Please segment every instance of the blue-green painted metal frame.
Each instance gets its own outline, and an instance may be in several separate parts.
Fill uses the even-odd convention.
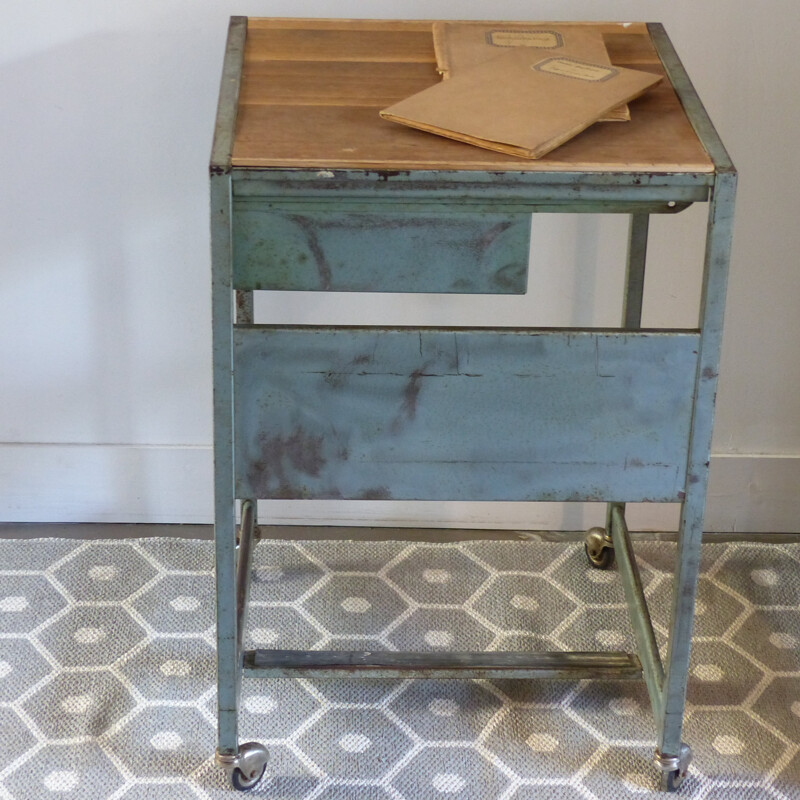
[[[212,337],[213,359],[215,563],[217,640],[218,740],[217,753],[223,756],[235,756],[238,751],[238,693],[241,670],[241,653],[237,625],[235,502],[233,464],[233,396],[232,369],[234,313],[233,306],[231,211],[232,193],[230,164],[246,35],[247,19],[235,16],[230,22],[210,165],[210,211],[212,278]]]
[[[348,169],[234,169],[231,160],[247,18],[231,19],[210,168],[214,382],[215,512],[219,708],[218,751],[223,757],[235,757],[238,750],[238,690],[243,668],[258,674],[295,674],[302,669],[340,674],[344,664],[354,667],[353,671],[373,675],[407,674],[408,669],[421,670],[421,674],[464,675],[494,674],[490,670],[509,670],[517,676],[574,676],[576,669],[599,675],[625,677],[641,673],[648,687],[658,732],[658,758],[663,770],[672,769],[682,753],[681,736],[706,490],[736,187],[735,169],[661,25],[648,24],[649,35],[695,131],[714,164],[713,172],[621,172],[451,171],[417,170],[402,172]],[[257,497],[236,497],[236,392],[245,390],[235,382],[237,325],[246,330],[252,323],[252,280],[234,283],[236,215],[251,210],[323,215],[327,213],[426,214],[629,213],[631,217],[622,331],[640,330],[649,214],[674,213],[695,202],[708,202],[709,210],[699,326],[695,334],[690,422],[684,448],[682,505],[672,602],[668,650],[663,660],[658,650],[624,516],[624,496],[608,497],[608,533],[615,547],[640,657],[617,654],[593,662],[589,653],[571,661],[568,654],[543,654],[527,659],[510,654],[492,667],[478,654],[452,654],[452,658],[426,661],[424,653],[371,661],[365,654],[311,658],[306,654],[244,653],[241,645]],[[241,544],[237,545],[236,502],[242,501]]]

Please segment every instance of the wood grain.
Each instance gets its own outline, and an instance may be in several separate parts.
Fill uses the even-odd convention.
[[[383,106],[393,103],[438,83],[440,79],[432,63],[426,62],[366,62],[336,61],[326,63],[321,76],[319,61],[259,61],[248,64],[240,95],[240,103],[248,105],[300,105]]]
[[[674,92],[666,80],[631,105],[632,120],[626,124],[598,123],[540,160],[531,160],[492,152],[380,120],[379,110],[438,82],[430,21],[253,19],[249,20],[236,135],[232,163],[238,167],[298,167],[321,168],[514,170],[527,171],[613,170],[675,172],[712,172],[714,166],[696,136]],[[613,63],[664,74],[644,24],[588,23],[603,31]]]

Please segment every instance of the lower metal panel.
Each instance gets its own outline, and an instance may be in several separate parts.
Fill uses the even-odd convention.
[[[236,492],[239,497],[440,500],[639,501],[679,501],[685,488],[685,465],[699,338],[693,333],[554,332],[506,330],[443,330],[247,327],[235,331]]]

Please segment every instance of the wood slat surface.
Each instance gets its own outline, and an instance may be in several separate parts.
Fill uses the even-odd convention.
[[[240,102],[246,105],[319,105],[383,107],[401,98],[417,93],[440,81],[434,65],[428,62],[369,62],[333,61],[325,64],[324,75],[320,75],[320,63],[316,61],[259,61],[248,64],[248,76],[242,87]]]
[[[505,169],[535,171],[606,170],[684,172],[711,172],[714,166],[696,136],[674,92],[666,80],[631,105],[632,119],[626,123],[598,123],[541,160],[531,160],[500,154],[381,120],[379,110],[438,82],[430,23],[414,21],[250,19],[232,164],[239,167],[287,167],[409,169]],[[589,23],[602,29],[613,63],[664,74],[644,24]]]
[[[256,29],[248,28],[249,59],[254,62],[264,60],[283,60],[287,61],[304,60],[335,62],[341,61],[360,62],[413,62],[436,63],[430,30],[352,30],[330,29],[317,30],[309,29]]]

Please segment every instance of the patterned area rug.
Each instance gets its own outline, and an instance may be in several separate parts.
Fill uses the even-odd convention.
[[[57,540],[0,540],[0,799],[145,800],[235,797],[213,762],[215,714],[212,546],[209,542],[166,539],[83,541]],[[264,742],[272,753],[266,777],[251,795],[280,800],[596,800],[655,797],[654,730],[643,684],[636,682],[277,680],[247,680],[243,688],[242,736]],[[500,541],[437,545],[399,542],[322,542],[264,542],[256,548],[249,646],[338,649],[634,649],[618,576],[588,568],[579,544]],[[680,796],[700,800],[800,799],[800,544],[706,544],[704,550],[685,737],[696,757]],[[653,619],[664,644],[675,545],[653,542],[636,545]]]

